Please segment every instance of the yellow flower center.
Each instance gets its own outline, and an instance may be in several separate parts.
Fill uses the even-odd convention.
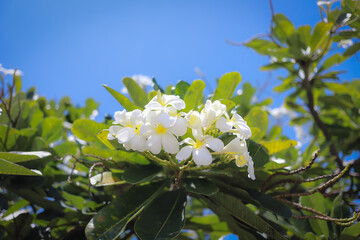
[[[200,148],[204,143],[204,142],[197,139],[195,144],[194,147],[196,149]]]
[[[162,124],[158,124],[158,127],[157,125],[156,130],[157,134],[162,134],[166,133],[166,129]]]
[[[242,154],[241,156],[236,158],[236,161],[237,165],[242,167],[243,166],[247,163],[247,162],[243,156]]]
[[[142,126],[138,125],[137,125],[135,129],[136,134],[139,135],[140,135],[140,127]]]
[[[189,125],[195,125],[197,123],[198,119],[194,114],[191,114],[190,116]]]

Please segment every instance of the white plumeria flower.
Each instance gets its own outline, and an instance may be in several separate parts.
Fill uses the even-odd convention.
[[[190,110],[185,116],[185,120],[187,121],[188,128],[189,127],[193,129],[197,129],[201,128],[202,124],[202,121],[200,113],[197,111]]]
[[[234,112],[231,118],[229,116],[227,112],[225,112],[224,115],[226,117],[220,117],[216,122],[216,127],[222,132],[232,132],[238,134],[241,138],[245,139],[250,138],[252,134],[250,129],[245,120],[238,114]]]
[[[167,108],[171,106],[173,107],[177,110],[181,110],[185,108],[185,102],[178,96],[173,95],[169,95],[163,94],[162,96],[160,91],[158,91],[156,96],[151,100],[150,101],[145,107],[148,110],[163,110],[168,111],[169,109]]]
[[[181,149],[176,156],[176,159],[180,160],[184,160],[190,157],[191,154],[196,165],[200,166],[203,165],[210,165],[212,162],[212,156],[208,148],[209,148],[216,152],[221,152],[224,146],[223,142],[220,139],[211,137],[212,136],[206,135],[204,136],[201,129],[194,129],[193,134],[195,141],[191,138],[187,138],[182,142],[184,142],[190,145],[186,146]]]
[[[167,152],[173,154],[177,153],[179,150],[179,142],[175,136],[181,136],[185,134],[187,129],[186,123],[183,118],[178,118],[174,123],[172,120],[170,115],[165,112],[152,111],[147,113],[147,120],[146,124],[141,131],[148,137],[146,144],[148,150],[149,150],[154,154],[159,154],[162,148]]]
[[[203,124],[203,127],[208,128],[221,116],[226,112],[226,105],[222,104],[221,102],[217,100],[213,102],[211,100],[207,100],[203,109],[201,112],[201,116]]]
[[[122,126],[114,126],[110,127],[109,131],[110,139],[116,134],[116,139],[117,137],[119,143],[124,145],[125,149],[128,150],[132,149],[133,150],[142,152],[146,150],[146,138],[140,132],[140,128],[144,125],[142,111],[138,109],[130,112],[126,112],[125,110],[116,112],[115,115],[115,120],[112,124],[119,124]]]
[[[252,179],[253,180],[255,180],[255,177],[253,163],[251,156],[249,154],[245,140],[241,139],[237,137],[238,138],[235,138],[229,143],[225,146],[222,152],[228,154],[233,155],[235,156],[236,164],[238,167],[242,167],[246,165],[248,166],[248,177]]]

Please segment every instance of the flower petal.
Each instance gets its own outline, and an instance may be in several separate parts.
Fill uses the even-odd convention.
[[[233,122],[231,121],[226,121],[228,120],[224,117],[220,117],[216,122],[216,127],[222,132],[229,132],[231,128],[232,130],[233,124]]]
[[[142,152],[146,150],[146,138],[143,136],[135,135],[131,141],[131,147],[133,150]]]
[[[133,128],[125,127],[118,131],[118,133],[116,135],[117,138],[119,143],[121,143],[121,144],[129,142],[136,134],[135,130]]]
[[[205,165],[210,165],[212,162],[212,157],[209,151],[206,147],[201,147],[197,149],[194,149],[193,154],[193,159],[197,166]]]
[[[166,133],[161,135],[161,139],[162,145],[164,149],[164,151],[169,153],[174,154],[178,152],[179,150],[179,143],[176,138],[176,137],[171,134],[168,134]]]
[[[146,143],[146,147],[154,154],[156,154],[160,153],[161,149],[161,135],[158,135],[154,134],[149,137]]]
[[[221,152],[223,150],[224,146],[223,142],[219,139],[217,138],[209,137],[205,139],[205,142],[206,146],[216,152]]]
[[[165,128],[168,128],[174,125],[177,119],[177,116],[171,116],[168,114],[164,112],[165,113],[161,113],[158,118],[157,121],[158,124],[162,124]]]
[[[126,117],[126,113],[127,113],[125,109],[123,111],[119,111],[115,112],[114,116],[115,122],[114,120],[113,124],[123,124],[124,120],[125,122]]]
[[[234,138],[233,140],[224,147],[223,152],[229,154],[241,154],[245,152],[247,152],[247,148],[246,143],[245,141],[238,138]]]
[[[187,146],[183,147],[178,153],[177,152],[176,159],[180,160],[184,160],[190,157],[191,153],[192,153],[193,149],[191,146]]]
[[[171,132],[177,136],[181,136],[185,134],[187,131],[187,127],[186,120],[180,117],[178,117],[174,125],[169,129]]]
[[[116,135],[118,132],[122,127],[117,125],[113,126],[110,126],[109,129],[108,138],[109,140],[113,140],[116,139]]]

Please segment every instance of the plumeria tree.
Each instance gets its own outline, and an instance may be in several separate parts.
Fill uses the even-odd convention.
[[[67,96],[57,102],[40,97],[33,88],[22,92],[20,71],[0,67],[1,92],[0,143],[0,239],[15,239],[219,239],[230,234],[237,235],[241,239],[356,239],[360,234],[358,198],[359,200],[359,130],[360,86],[358,80],[342,81],[340,72],[331,68],[353,56],[359,50],[360,2],[352,0],[346,0],[336,9],[327,1],[318,1],[323,20],[311,30],[311,26],[301,26],[296,29],[284,15],[273,13],[271,33],[258,36],[242,44],[271,59],[263,70],[284,69],[289,76],[280,78],[282,82],[274,91],[289,93],[283,105],[291,117],[290,125],[305,130],[309,125],[308,134],[313,138],[300,147],[282,133],[282,126],[268,124],[272,116],[271,99],[253,101],[256,90],[249,82],[241,86],[242,94],[237,94],[242,76],[237,72],[226,73],[218,79],[215,91],[207,96],[204,92],[205,82],[200,79],[189,83],[181,81],[164,89],[154,80],[140,76],[123,78],[124,89],[117,91],[106,85],[104,87],[120,105],[111,116],[106,116],[101,122],[93,121],[99,105],[92,99],[88,99],[83,107],[74,106]]]

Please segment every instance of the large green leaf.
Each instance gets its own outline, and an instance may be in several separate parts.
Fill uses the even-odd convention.
[[[290,21],[285,15],[281,14],[276,14],[273,19],[274,25],[272,29],[272,32],[280,42],[287,43],[290,37],[295,31],[295,29],[293,25]]]
[[[97,136],[100,131],[104,129],[108,128],[108,126],[104,124],[88,119],[78,119],[73,123],[72,127],[72,131],[75,136],[85,141],[90,142],[94,142],[98,141],[98,137]]]
[[[143,165],[149,164],[149,160],[147,160],[144,156],[139,153],[135,152],[131,152],[119,150],[101,149],[94,147],[90,146],[86,146],[82,149],[84,154],[89,154],[93,155],[107,159],[111,159],[115,161],[121,161],[128,162],[134,164],[145,164]]]
[[[144,107],[148,102],[148,98],[146,93],[143,88],[142,88],[132,79],[128,77],[126,77],[122,80],[129,93],[129,94],[136,105],[140,107]]]
[[[40,123],[39,128],[41,132],[41,135],[47,144],[54,142],[60,138],[63,130],[63,124],[61,119],[60,118],[52,117],[47,117]]]
[[[163,168],[157,165],[151,164],[147,165],[133,165],[126,169],[123,174],[122,176],[125,181],[129,183],[134,184],[151,180],[154,176],[158,174]]]
[[[102,130],[97,134],[97,138],[109,148],[109,149],[114,150],[116,149],[112,143],[111,145],[111,143],[108,139],[109,130],[108,129],[104,129]]]
[[[294,140],[271,140],[273,141],[261,142],[261,145],[265,147],[268,151],[269,156],[270,155],[284,150],[292,147],[296,145],[298,143]]]
[[[262,204],[261,205],[264,207],[264,208],[269,210],[272,212],[285,218],[290,218],[292,215],[292,213],[290,209],[285,205],[281,202],[264,193],[253,190],[250,190],[249,192],[251,197],[252,197]]]
[[[48,152],[39,151],[37,152],[12,152],[14,153],[8,152],[0,152],[0,158],[1,158],[13,163],[25,162],[35,160],[41,158],[48,157],[46,156],[52,155]]]
[[[253,141],[259,140],[264,136],[265,136],[267,130],[268,124],[268,117],[266,112],[264,111],[259,107],[255,107],[250,110],[250,112],[246,115],[245,119],[249,127],[250,127],[252,131],[252,135],[251,139],[255,140]]]
[[[346,50],[346,51],[342,54],[346,57],[350,56],[354,54],[360,50],[360,42],[358,42],[354,44],[347,49]]]
[[[158,182],[139,187],[133,187],[128,191],[122,193],[113,200],[110,204],[99,211],[91,220],[88,224],[85,230],[85,233],[88,240],[101,239],[108,240],[112,239],[116,239],[123,231],[128,222],[134,218],[138,214],[141,209],[152,201],[162,190],[164,186],[164,182]]]
[[[181,99],[184,99],[184,97],[187,91],[190,86],[190,84],[186,82],[181,80],[181,81],[178,82],[175,87],[174,94],[180,96]]]
[[[146,207],[139,217],[135,224],[135,230],[140,239],[144,240],[163,239],[171,239],[177,236],[180,232],[184,225],[185,219],[185,215],[186,195],[184,191],[180,190],[175,190],[177,191],[166,192],[154,200],[151,204]]]
[[[25,175],[34,176],[38,176],[40,175],[34,172],[29,169],[22,166],[0,158],[0,174],[13,175]]]
[[[318,211],[326,214],[326,207],[325,200],[321,193],[317,192],[317,193],[307,196],[302,196],[301,199],[301,204],[304,206],[312,208]],[[329,231],[328,229],[327,222],[323,220],[314,219],[310,219],[310,223],[313,229],[318,235],[322,235],[327,239],[329,235]]]
[[[186,92],[184,97],[184,101],[186,105],[186,107],[184,111],[187,112],[191,110],[192,109],[196,110],[198,106],[199,105],[203,95],[203,91],[205,87],[205,83],[201,80],[195,80],[188,88]]]
[[[310,47],[312,52],[314,52],[318,49],[324,49],[326,45],[328,38],[329,38],[330,30],[332,26],[332,24],[331,23],[319,22],[315,27],[310,40]]]
[[[12,149],[16,144],[17,137],[21,134],[19,132],[17,129],[9,127],[4,125],[0,125],[0,141],[1,139],[0,146],[0,151],[8,151]]]
[[[340,236],[340,240],[350,240],[359,238],[360,234],[360,222],[357,223],[352,225],[346,228],[342,231]]]
[[[110,94],[127,110],[130,111],[137,109],[142,109],[142,108],[136,105],[127,98],[127,97],[113,89],[104,84],[103,85]]]
[[[212,100],[225,99],[231,99],[238,85],[241,81],[241,77],[240,73],[236,72],[232,72],[224,74],[220,79],[219,79],[217,87],[215,90]]]
[[[287,239],[269,224],[242,203],[242,201],[232,196],[219,192],[209,197],[211,201],[224,208],[229,213],[238,219],[242,222],[259,232],[267,234],[269,238],[276,239]]]
[[[250,139],[248,141],[248,148],[250,155],[252,158],[254,163],[254,167],[260,167],[266,164],[269,160],[269,155],[267,151],[262,145],[258,144]]]
[[[188,178],[184,180],[185,185],[185,189],[186,191],[198,194],[209,196],[216,193],[219,189],[215,184],[205,178]]]

